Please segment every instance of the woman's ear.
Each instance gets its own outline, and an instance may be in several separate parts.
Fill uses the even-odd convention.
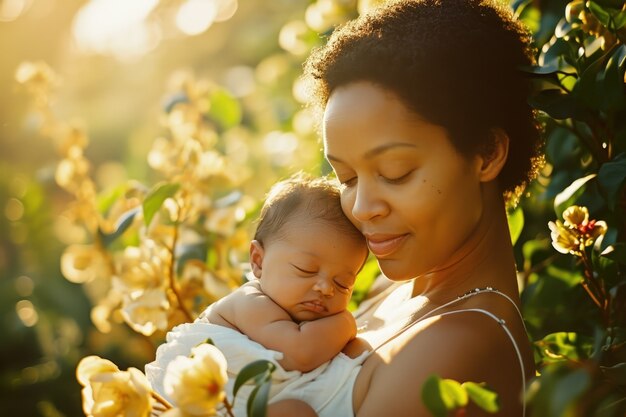
[[[253,274],[257,278],[261,278],[262,267],[262,263],[264,254],[264,250],[262,245],[258,240],[253,240],[250,245],[250,261]]]
[[[491,138],[489,145],[484,148],[479,155],[480,166],[479,169],[479,178],[481,182],[488,182],[496,179],[506,163],[509,149],[509,138],[507,134],[503,129],[498,128],[494,128],[490,130]]]

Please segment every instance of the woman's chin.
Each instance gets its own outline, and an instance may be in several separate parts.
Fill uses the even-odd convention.
[[[381,271],[385,277],[393,281],[399,282],[411,280],[417,276],[416,272],[408,269],[405,265],[401,265],[403,261],[398,261],[379,259],[378,264]]]

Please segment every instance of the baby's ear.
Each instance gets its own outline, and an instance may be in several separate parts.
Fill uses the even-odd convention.
[[[480,165],[479,170],[479,177],[482,182],[488,182],[497,178],[506,163],[509,149],[509,138],[507,133],[503,129],[495,128],[490,131],[491,136],[489,144],[482,151],[479,156]]]
[[[261,278],[262,267],[262,263],[264,254],[264,250],[262,245],[258,240],[253,240],[250,245],[250,261],[253,274],[257,278]]]

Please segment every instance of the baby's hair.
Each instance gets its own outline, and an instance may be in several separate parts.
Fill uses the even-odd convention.
[[[341,206],[339,185],[337,181],[326,177],[315,177],[302,173],[298,173],[287,179],[276,183],[269,191],[259,217],[258,224],[254,239],[264,245],[273,240],[281,239],[284,227],[290,220],[309,222],[322,221],[334,227],[356,242],[366,245],[365,238],[343,213]]]

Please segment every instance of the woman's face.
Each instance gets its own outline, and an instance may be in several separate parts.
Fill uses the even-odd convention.
[[[389,91],[368,82],[358,82],[337,88],[331,95],[324,113],[324,141],[326,156],[344,187],[341,199],[344,212],[367,238],[369,247],[378,260],[382,271],[389,279],[406,280],[442,268],[454,261],[454,255],[469,237],[479,221],[482,210],[480,173],[481,159],[465,157],[458,152],[449,139],[445,129],[426,121],[406,107],[401,100]]]

